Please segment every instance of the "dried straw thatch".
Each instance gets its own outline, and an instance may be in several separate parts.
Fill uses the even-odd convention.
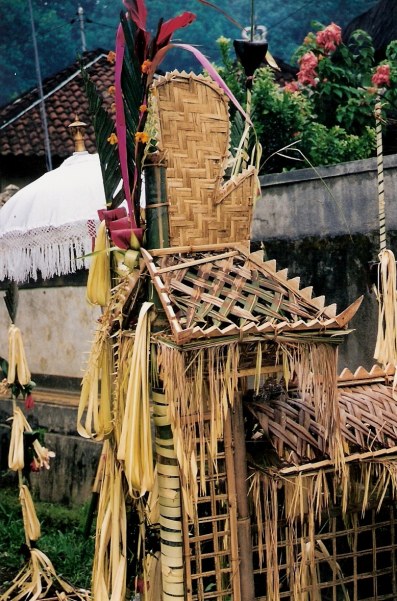
[[[247,408],[257,424],[253,427],[253,440],[248,443],[249,461],[251,465],[251,497],[256,516],[258,558],[266,575],[267,600],[276,601],[280,598],[281,590],[288,591],[291,599],[320,599],[325,585],[321,582],[320,573],[326,563],[334,575],[328,584],[335,594],[338,589],[343,599],[350,599],[345,578],[337,561],[336,537],[350,536],[344,532],[330,531],[329,527],[336,529],[335,512],[340,511],[346,524],[351,511],[361,510],[363,516],[374,506],[378,511],[386,501],[397,497],[397,413],[393,388],[390,383],[394,373],[382,373],[378,366],[369,372],[359,368],[356,376],[345,370],[342,375],[337,399],[340,410],[340,431],[345,454],[344,470],[339,474],[335,473],[335,463],[330,458],[331,450],[314,412],[296,391],[287,393],[270,381],[253,400],[247,401]],[[360,529],[357,514],[355,526],[349,531],[355,542],[348,555],[358,559],[360,550],[357,545]],[[373,555],[380,543],[373,533]],[[279,554],[282,547],[286,555],[281,567]],[[323,544],[326,537],[331,546]]]

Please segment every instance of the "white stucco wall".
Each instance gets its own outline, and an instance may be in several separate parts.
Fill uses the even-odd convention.
[[[89,305],[85,297],[85,287],[72,287],[41,288],[20,290],[16,324],[21,330],[29,367],[32,373],[39,374],[81,378],[95,330],[96,321],[100,314],[100,309]],[[8,329],[10,321],[4,301],[0,298],[0,356],[8,358]],[[0,297],[5,294],[0,292]]]

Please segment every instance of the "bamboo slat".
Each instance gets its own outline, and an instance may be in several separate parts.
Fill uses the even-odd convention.
[[[186,511],[182,511],[183,521],[183,534],[185,562],[186,594],[187,601],[227,601],[240,601],[239,551],[237,537],[237,514],[233,459],[232,436],[229,416],[229,423],[225,425],[225,445],[219,440],[216,466],[205,452],[204,473],[198,468],[197,481],[199,486],[202,479],[206,482],[206,493],[198,496],[193,516],[189,517]],[[196,443],[201,445],[198,437]],[[206,421],[206,429],[210,425]]]
[[[335,465],[330,459],[317,460],[329,453],[322,429],[317,424],[313,408],[302,399],[281,397],[273,399],[246,403],[248,408],[258,421],[266,438],[270,439],[281,461],[290,461],[296,465],[282,468],[281,471],[284,475],[315,470]],[[350,449],[350,455],[346,456],[346,461],[367,460],[392,454],[397,456],[397,409],[391,386],[376,383],[352,387],[344,386],[339,388],[338,397],[341,419],[341,434]]]
[[[359,307],[359,301],[335,317],[328,317],[328,307],[323,308],[323,299],[311,298],[298,288],[299,278],[288,280],[286,276],[267,267],[265,263],[245,252],[238,244],[233,249],[204,250],[193,252],[181,252],[180,248],[171,253],[150,253],[142,248],[142,255],[169,321],[174,337],[178,344],[185,344],[194,339],[237,335],[245,337],[254,334],[285,337],[291,331],[299,337],[303,332],[317,331],[319,337],[329,337],[327,330],[341,330]]]

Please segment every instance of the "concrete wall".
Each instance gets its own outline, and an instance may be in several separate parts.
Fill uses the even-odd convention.
[[[34,409],[26,410],[22,402],[18,403],[34,431],[40,427],[44,436],[44,446],[55,453],[55,457],[50,460],[50,469],[34,473],[27,469],[26,474],[35,497],[43,501],[56,502],[67,504],[81,504],[89,499],[102,447],[102,444],[87,440],[79,436],[76,431],[76,408],[40,402],[40,393],[37,393]],[[0,399],[0,471],[6,472],[8,468],[8,451],[10,431],[10,423],[6,421],[12,414],[12,400]],[[16,474],[10,473],[9,477],[14,480],[17,485]]]
[[[316,171],[309,169],[261,177],[262,197],[256,204],[252,230],[252,241],[263,241],[268,259],[276,259],[280,269],[288,267],[290,277],[301,276],[301,286],[313,285],[316,295],[325,294],[327,304],[336,302],[339,310],[343,310],[359,296],[364,295],[364,301],[357,315],[349,325],[355,330],[340,348],[340,369],[346,366],[353,370],[360,365],[370,368],[374,364],[373,356],[377,327],[377,303],[372,289],[369,271],[369,262],[376,261],[379,251],[377,178],[376,159],[370,159],[321,168]],[[385,157],[386,226],[388,233],[388,247],[397,254],[397,155]]]
[[[16,323],[21,330],[29,367],[33,374],[42,374],[60,376],[64,378],[81,378],[87,354],[91,346],[97,318],[101,315],[99,308],[89,305],[85,297],[85,286],[63,286],[59,287],[32,288],[20,290]],[[5,304],[1,298],[4,293],[0,291],[0,356],[8,357],[8,327],[10,322]]]

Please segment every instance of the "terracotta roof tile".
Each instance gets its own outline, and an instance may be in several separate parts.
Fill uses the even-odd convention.
[[[68,126],[74,119],[77,112],[80,119],[89,124],[86,133],[86,147],[89,152],[95,152],[95,139],[79,64],[75,62],[67,68],[44,81],[43,86],[52,155],[64,158],[70,156],[74,149]],[[29,91],[15,101],[0,108],[0,154],[7,155],[44,156],[44,141],[37,87]],[[114,83],[114,67],[106,60],[107,52],[100,49],[92,52],[85,53],[83,60],[88,72],[95,82],[104,99],[106,106],[110,107],[114,99],[107,92],[108,87]]]

